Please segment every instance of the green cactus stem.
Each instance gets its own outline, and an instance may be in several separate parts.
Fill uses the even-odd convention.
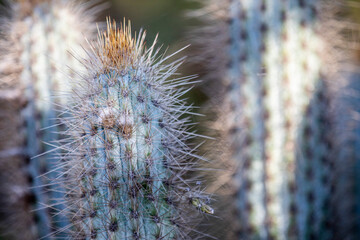
[[[68,110],[72,116],[66,123],[69,129],[66,133],[70,138],[65,146],[68,150],[63,159],[67,166],[64,185],[68,192],[67,197],[69,217],[73,223],[71,228],[74,239],[186,239],[192,239],[192,228],[196,222],[198,212],[212,214],[213,210],[208,205],[196,180],[186,180],[184,174],[195,170],[195,164],[200,159],[185,142],[198,135],[187,131],[188,118],[179,118],[184,114],[191,114],[190,109],[180,97],[188,91],[183,88],[189,84],[189,77],[172,78],[183,59],[165,64],[172,55],[165,57],[154,47],[155,43],[147,50],[144,45],[145,33],[141,31],[136,38],[132,38],[130,25],[123,24],[119,29],[109,19],[107,32],[99,33],[98,41],[92,45],[92,50],[88,52],[90,60],[80,60],[87,70],[82,77],[86,82],[78,86],[72,95],[75,106],[71,105]]]

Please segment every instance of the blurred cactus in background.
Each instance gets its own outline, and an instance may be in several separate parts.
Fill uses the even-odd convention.
[[[339,2],[296,0],[257,0],[253,1],[226,0],[222,1],[210,1],[199,13],[208,25],[202,29],[198,44],[203,51],[201,61],[206,61],[210,73],[207,77],[213,79],[213,88],[210,92],[211,101],[218,106],[222,102],[217,113],[218,118],[213,127],[221,133],[223,141],[219,147],[223,153],[214,160],[222,160],[221,164],[230,168],[228,176],[222,172],[215,184],[220,181],[232,189],[227,192],[233,205],[225,218],[228,222],[224,224],[229,239],[336,239],[335,209],[337,204],[342,205],[340,198],[338,203],[333,200],[336,189],[343,186],[336,186],[336,155],[334,147],[336,117],[334,111],[335,89],[341,86],[337,77],[337,57],[332,38],[339,38],[338,32],[339,26],[331,24]],[[350,237],[353,233],[349,233],[341,239]],[[222,195],[219,202],[226,201]],[[226,228],[232,224],[232,229]]]
[[[71,229],[73,239],[195,239],[191,228],[195,227],[197,211],[212,214],[213,210],[208,206],[197,179],[185,179],[184,175],[195,170],[197,162],[202,159],[184,142],[198,135],[188,131],[189,118],[180,118],[184,113],[191,114],[191,108],[178,98],[188,91],[184,88],[190,84],[190,77],[174,76],[183,59],[168,61],[175,53],[167,57],[163,56],[155,47],[156,39],[149,49],[145,49],[145,33],[141,31],[136,37],[132,37],[130,26],[125,24],[118,28],[108,20],[108,28],[106,32],[100,32],[98,41],[92,44],[88,59],[79,60],[84,64],[86,71],[81,77],[86,81],[74,89],[69,110],[71,117],[65,122],[69,129],[64,133],[69,136],[68,143],[63,145],[68,150],[63,157],[66,167],[64,183],[67,193],[68,216],[73,225]]]
[[[65,93],[71,89],[70,83],[66,81],[66,75],[74,75],[73,70],[80,71],[82,67],[68,51],[72,50],[81,55],[82,49],[80,45],[85,43],[84,36],[90,37],[96,28],[93,23],[94,15],[101,8],[90,8],[95,3],[87,4],[72,1],[40,0],[19,0],[10,4],[8,16],[2,19],[1,34],[1,74],[0,85],[2,96],[2,109],[6,109],[1,118],[1,144],[0,165],[2,182],[1,193],[3,197],[1,201],[1,230],[9,232],[9,237],[16,239],[47,239],[51,233],[63,227],[60,215],[63,195],[62,191],[53,191],[51,184],[48,180],[40,176],[46,172],[54,172],[54,164],[56,159],[53,144],[61,137],[57,134],[61,128],[55,120],[57,108],[65,104]],[[30,219],[35,215],[34,221]]]

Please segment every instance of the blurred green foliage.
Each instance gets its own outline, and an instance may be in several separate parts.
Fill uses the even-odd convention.
[[[124,17],[132,21],[133,29],[138,29],[143,28],[147,30],[149,40],[154,39],[157,33],[159,33],[159,41],[166,46],[172,44],[182,38],[187,28],[192,22],[184,16],[186,11],[198,7],[195,3],[188,0],[112,0],[111,6],[109,12],[111,17],[115,18],[118,21],[122,21]]]
[[[360,0],[347,0],[347,4],[349,7],[349,14],[352,19],[357,23],[360,23]]]

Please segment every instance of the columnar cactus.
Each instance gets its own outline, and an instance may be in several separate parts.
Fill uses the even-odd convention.
[[[333,217],[337,223],[338,229],[333,239],[347,239],[352,240],[359,239],[360,235],[359,221],[360,205],[359,173],[360,168],[359,147],[360,138],[358,114],[359,112],[358,96],[357,95],[360,89],[359,82],[359,75],[352,73],[351,76],[347,75],[348,84],[341,92],[341,100],[337,106],[338,110],[341,114],[338,120],[336,136],[337,143],[335,146],[337,149],[336,153],[337,160],[335,163],[336,174],[335,195],[333,201],[335,204],[335,212]]]
[[[32,198],[33,208],[23,209],[23,214],[32,215],[31,211],[35,210],[38,228],[24,237],[19,236],[24,232],[16,231],[17,239],[33,239],[46,236],[62,227],[58,211],[62,204],[57,204],[57,199],[61,199],[62,195],[61,191],[49,191],[52,187],[46,179],[39,177],[43,173],[54,170],[55,153],[43,154],[47,152],[54,152],[53,142],[59,139],[58,133],[61,128],[55,120],[56,116],[55,109],[65,103],[64,93],[71,89],[71,85],[64,80],[63,75],[73,74],[73,70],[79,71],[82,67],[68,51],[72,50],[81,54],[82,49],[80,45],[84,43],[84,35],[90,38],[90,34],[97,28],[91,24],[97,9],[89,10],[91,5],[78,3],[66,0],[17,0],[10,5],[9,17],[2,19],[1,31],[2,35],[1,45],[1,76],[0,83],[1,90],[7,93],[18,92],[18,97],[12,99],[13,104],[19,106],[12,114],[12,118],[2,118],[2,126],[13,125],[22,122],[16,131],[11,132],[1,129],[2,138],[14,143],[13,139],[22,139],[12,146],[2,148],[1,161],[6,166],[11,160],[7,153],[12,153],[21,162],[28,163],[27,169],[15,167],[18,163],[14,161],[14,175],[24,175],[24,179],[29,174],[30,183],[28,187],[22,180],[21,193],[28,193],[31,186]],[[19,220],[15,217],[11,220],[5,217],[2,225],[9,229],[8,224],[18,225]],[[17,184],[14,178],[8,178],[6,185],[15,187]],[[5,204],[0,207],[8,210],[9,214],[20,210],[11,208]],[[2,193],[12,198],[12,192]],[[1,176],[7,169],[1,168]],[[51,223],[49,218],[53,218]],[[71,66],[72,70],[67,66]]]
[[[186,239],[191,238],[191,230],[195,221],[196,210],[210,214],[214,211],[207,205],[198,181],[186,180],[184,174],[193,171],[196,163],[199,159],[185,142],[197,135],[187,131],[188,119],[179,117],[186,113],[190,113],[190,108],[179,98],[185,93],[184,86],[188,84],[189,77],[171,78],[175,73],[182,60],[166,63],[172,55],[163,58],[153,44],[149,49],[145,49],[145,32],[140,32],[137,37],[132,38],[130,26],[125,24],[118,28],[109,21],[107,31],[99,34],[98,41],[92,44],[92,50],[88,52],[90,60],[80,60],[87,70],[81,75],[85,82],[74,89],[73,100],[68,110],[72,116],[66,122],[68,129],[65,133],[69,136],[68,143],[62,146],[68,150],[63,159],[66,165],[64,184],[67,194],[68,215],[72,223],[71,230],[74,239]]]
[[[206,8],[210,13],[205,16],[207,21],[211,21],[217,26],[205,29],[206,46],[211,68],[215,80],[221,79],[225,94],[222,109],[229,109],[227,113],[218,114],[228,146],[223,152],[230,152],[227,160],[233,162],[237,167],[232,179],[236,214],[239,224],[233,232],[239,239],[330,239],[329,221],[332,162],[330,158],[332,149],[330,138],[331,123],[328,83],[325,76],[328,70],[323,56],[327,55],[325,42],[319,35],[318,7],[321,1],[307,0],[226,0],[215,1]],[[220,82],[215,82],[217,89]]]
[[[0,106],[1,110],[0,117],[0,167],[1,171],[0,178],[0,220],[1,218],[0,230],[1,236],[6,236],[6,239],[33,239],[33,228],[35,225],[33,217],[30,213],[31,209],[30,192],[28,188],[28,178],[24,173],[26,166],[23,156],[23,151],[22,147],[23,141],[23,137],[19,134],[15,134],[22,126],[22,121],[19,113],[23,103],[20,91],[8,89],[0,91]]]

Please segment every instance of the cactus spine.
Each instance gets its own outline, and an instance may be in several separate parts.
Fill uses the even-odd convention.
[[[225,123],[226,140],[229,144],[229,161],[233,161],[238,166],[233,178],[236,217],[240,221],[234,233],[239,239],[329,239],[331,235],[328,222],[330,189],[331,155],[329,112],[328,85],[323,73],[327,71],[323,56],[327,45],[317,33],[319,27],[317,9],[321,1],[295,0],[231,0],[212,3],[209,8],[212,13],[207,20],[217,22],[215,29],[206,29],[206,39],[211,39],[210,58],[214,59],[215,79],[222,79],[225,95],[223,104],[230,110],[226,115],[219,114],[220,122]]]
[[[38,226],[37,231],[22,237],[18,236],[21,232],[17,232],[18,239],[33,239],[48,236],[51,232],[63,227],[59,213],[61,206],[57,201],[63,197],[61,191],[54,191],[50,182],[39,176],[47,171],[53,171],[55,158],[54,153],[42,155],[46,152],[54,151],[53,142],[60,139],[58,133],[60,128],[55,120],[55,107],[65,103],[63,94],[72,87],[62,79],[64,74],[72,74],[68,67],[69,65],[75,70],[80,71],[81,65],[70,55],[69,50],[77,51],[80,55],[84,35],[88,36],[95,28],[91,26],[94,10],[84,11],[88,6],[70,1],[42,0],[23,1],[19,0],[11,4],[11,12],[9,18],[3,20],[2,31],[4,37],[1,42],[2,54],[1,88],[5,91],[19,91],[21,96],[12,100],[16,102],[25,102],[13,115],[13,119],[22,119],[23,125],[16,131],[3,137],[8,139],[23,138],[14,148],[22,150],[15,155],[23,160],[28,159],[29,163],[27,170],[21,169],[15,171],[23,171],[23,175],[29,174],[31,180],[30,185],[33,194]],[[28,192],[28,186],[22,185],[23,192]],[[2,162],[10,161],[9,157],[3,157]],[[9,178],[8,186],[16,185]],[[23,212],[30,215],[31,207]],[[18,224],[19,219],[13,219],[14,225]],[[49,206],[49,209],[44,209],[44,206]],[[13,124],[10,119],[9,125]]]
[[[183,175],[192,170],[198,158],[184,142],[197,134],[186,132],[188,119],[178,119],[182,114],[189,113],[190,108],[180,98],[186,91],[182,88],[188,84],[189,77],[171,79],[182,60],[164,64],[170,57],[163,57],[153,45],[147,50],[144,45],[145,33],[141,31],[136,38],[132,38],[130,25],[123,25],[119,28],[109,20],[107,31],[99,34],[99,38],[88,53],[90,57],[89,61],[82,61],[86,69],[83,78],[86,82],[74,90],[73,101],[76,105],[69,108],[72,116],[67,122],[69,139],[68,152],[64,157],[67,167],[64,184],[68,192],[69,218],[72,222],[72,229],[74,239],[188,239],[191,227],[195,218],[188,207],[194,206],[204,213],[213,213],[205,201],[198,186],[193,186],[192,180],[186,181]]]

